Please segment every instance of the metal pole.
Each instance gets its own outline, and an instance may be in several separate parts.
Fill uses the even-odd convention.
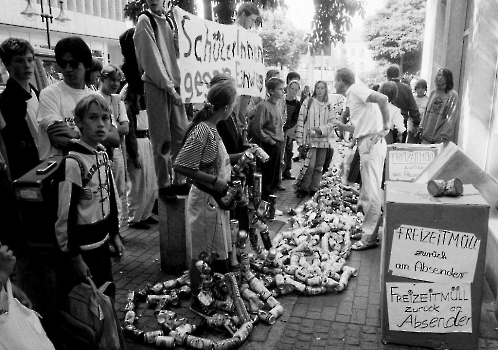
[[[49,26],[49,22],[47,18],[46,21],[46,28],[47,36],[48,48],[51,49],[50,37]]]

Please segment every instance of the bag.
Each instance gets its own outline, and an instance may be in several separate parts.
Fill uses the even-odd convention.
[[[121,350],[126,350],[126,345],[115,309],[111,298],[102,293],[113,283],[107,282],[98,289],[90,278],[87,279],[89,284],[83,283],[75,286],[68,295],[65,310],[60,311],[60,325],[63,341],[67,344],[69,349]]]
[[[30,350],[34,349],[41,350],[54,350],[54,346],[47,336],[37,316],[34,311],[27,308],[18,301],[12,294],[12,286],[9,279],[7,282],[7,292],[2,288],[0,295],[0,350]]]

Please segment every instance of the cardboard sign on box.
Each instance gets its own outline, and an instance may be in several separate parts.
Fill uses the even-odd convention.
[[[388,146],[386,161],[386,171],[385,175],[386,181],[393,181],[414,182],[419,176],[436,157],[442,151],[442,144],[428,144],[428,145],[396,143]]]
[[[384,231],[381,258],[381,322],[383,342],[435,348],[468,349],[477,349],[480,319],[489,212],[490,207],[474,186],[465,184],[463,196],[457,197],[433,197],[427,191],[426,184],[395,182],[386,182]]]

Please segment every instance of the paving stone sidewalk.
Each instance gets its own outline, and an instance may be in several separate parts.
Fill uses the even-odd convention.
[[[422,349],[417,347],[404,346],[395,344],[383,344],[381,340],[380,317],[380,264],[381,248],[358,252],[353,252],[346,263],[358,269],[358,277],[352,277],[345,292],[337,294],[328,294],[308,297],[292,294],[278,299],[284,307],[284,314],[271,326],[259,323],[241,346],[242,350],[262,349],[266,350],[305,349],[390,349]],[[113,270],[117,289],[116,308],[118,315],[123,318],[127,292],[144,286],[146,282],[155,283],[178,277],[163,273],[160,269],[159,236],[159,225],[154,225],[148,230],[138,230],[124,226],[121,231],[127,251],[127,256],[123,261],[114,265]],[[498,324],[494,316],[494,298],[486,282],[482,306],[479,345],[479,349],[485,350],[498,349]],[[302,202],[310,198],[296,198],[292,188],[292,181],[282,181],[287,190],[278,193],[277,207],[285,213],[269,225],[272,234],[289,227],[287,209],[296,207]],[[147,331],[158,330],[152,310],[147,310],[144,302],[139,307],[137,315],[141,316],[137,323],[137,328]],[[179,308],[171,308],[180,317],[184,317],[197,324],[201,319],[189,310],[189,300],[181,302]],[[128,341],[128,349],[135,350],[156,348],[151,345],[142,345]],[[220,333],[212,339],[221,339],[228,336]],[[297,166],[295,162],[293,173],[297,173]]]

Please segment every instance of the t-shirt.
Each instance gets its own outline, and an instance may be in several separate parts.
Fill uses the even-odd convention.
[[[62,155],[62,150],[56,148],[51,145],[47,132],[48,127],[57,121],[62,121],[72,128],[78,130],[74,122],[74,116],[73,112],[76,105],[82,98],[96,92],[92,91],[86,86],[82,89],[74,89],[67,85],[63,80],[47,87],[41,91],[39,99],[39,106],[37,116],[37,120],[39,124],[38,131],[39,156],[42,161],[53,155]]]
[[[97,92],[104,97],[111,107],[112,113],[112,125],[117,128],[123,122],[129,122],[128,115],[127,117],[126,107],[124,103],[121,99],[119,94],[115,94],[107,95],[104,94],[100,91]],[[114,110],[118,108],[118,111]]]
[[[345,108],[349,108],[351,123],[355,126],[354,135],[355,138],[359,138],[368,135],[380,132],[383,128],[383,121],[380,109],[376,103],[365,102],[373,91],[365,85],[359,84],[353,84],[346,93],[346,97]]]
[[[216,175],[217,167],[213,165],[218,158],[218,143],[221,139],[216,128],[209,127],[206,123],[201,122],[190,131],[185,142],[176,159],[174,165],[182,166],[194,170],[198,170],[207,172],[213,175]]]

